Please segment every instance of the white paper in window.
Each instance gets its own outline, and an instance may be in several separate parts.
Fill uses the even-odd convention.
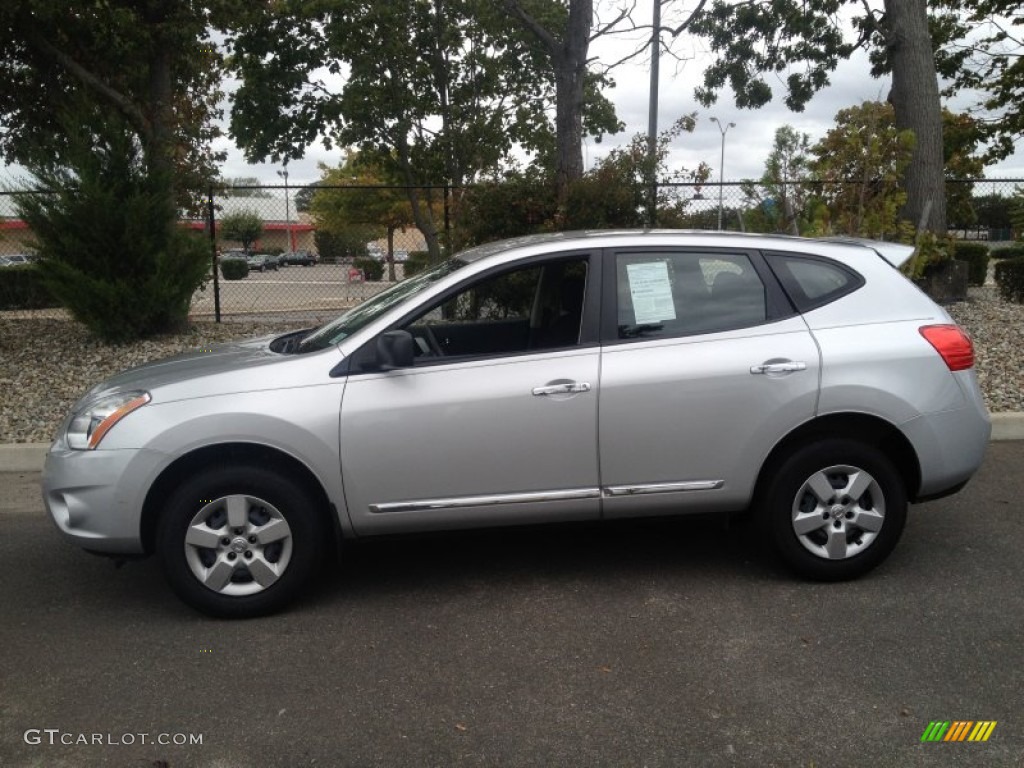
[[[661,323],[666,320],[675,320],[676,316],[667,264],[664,260],[645,263],[627,264],[626,267],[636,324],[640,325]]]

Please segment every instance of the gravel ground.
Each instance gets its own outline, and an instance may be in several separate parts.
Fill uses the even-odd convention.
[[[27,317],[21,312],[18,319],[6,319],[0,312],[0,443],[50,441],[63,416],[84,392],[98,382],[126,368],[218,342],[263,335],[303,327],[302,322],[286,325],[263,322],[197,322],[184,334],[162,337],[120,346],[107,346],[97,341],[78,322],[51,316]]]
[[[302,327],[303,323],[239,322],[197,322],[188,333],[114,347],[105,346],[90,338],[84,327],[73,321],[45,316],[7,319],[0,315],[0,443],[23,442],[42,442],[50,440],[63,415],[85,390],[96,382],[128,367],[218,342],[267,334]],[[950,313],[974,338],[979,379],[990,411],[1024,411],[1024,305],[1009,304],[999,299],[993,287],[971,288],[969,300],[948,306]]]

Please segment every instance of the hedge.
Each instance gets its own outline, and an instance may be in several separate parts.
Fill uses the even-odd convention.
[[[982,243],[964,242],[957,242],[954,251],[954,259],[968,262],[968,284],[976,286],[982,286],[986,278],[989,260],[989,251],[988,246]]]
[[[225,259],[220,262],[221,273],[226,280],[236,280],[244,278],[249,274],[249,268],[247,263],[244,259],[234,258]]]
[[[428,251],[410,251],[407,261],[404,264],[404,277],[410,277],[423,271],[428,267],[429,263],[430,255]]]
[[[1007,259],[1024,257],[1024,244],[1020,245],[1007,246],[995,248],[990,251],[990,257],[994,259]]]
[[[43,283],[39,272],[34,265],[0,267],[0,310],[11,310],[34,309],[56,307],[60,305]]]
[[[367,257],[360,257],[353,260],[353,267],[362,271],[365,280],[370,281],[380,281],[383,277],[384,265],[382,261]]]
[[[999,289],[1000,294],[1004,300],[1024,305],[1024,256],[1015,258],[1004,260],[996,264],[994,274],[995,281]]]

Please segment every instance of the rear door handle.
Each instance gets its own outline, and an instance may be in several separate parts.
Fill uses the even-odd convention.
[[[788,362],[777,362],[765,363],[753,366],[749,369],[751,374],[775,374],[795,372],[806,370],[806,363],[800,362],[786,361]]]
[[[532,393],[535,396],[543,396],[561,394],[570,394],[588,392],[591,390],[591,384],[584,382],[569,382],[549,385],[533,388]]]

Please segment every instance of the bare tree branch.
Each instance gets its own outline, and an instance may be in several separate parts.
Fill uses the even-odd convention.
[[[613,34],[617,30],[613,29],[624,19],[632,19],[632,14],[636,7],[636,3],[634,1],[630,6],[621,6],[620,11],[612,21],[598,27],[596,31],[590,36],[589,41],[591,42],[607,34]],[[628,31],[632,31],[636,29],[635,25]]]
[[[687,29],[706,4],[706,0],[699,0],[698,4],[683,23],[674,28],[662,27],[660,31],[668,32],[674,37],[678,36]],[[660,0],[655,1],[662,2]]]

